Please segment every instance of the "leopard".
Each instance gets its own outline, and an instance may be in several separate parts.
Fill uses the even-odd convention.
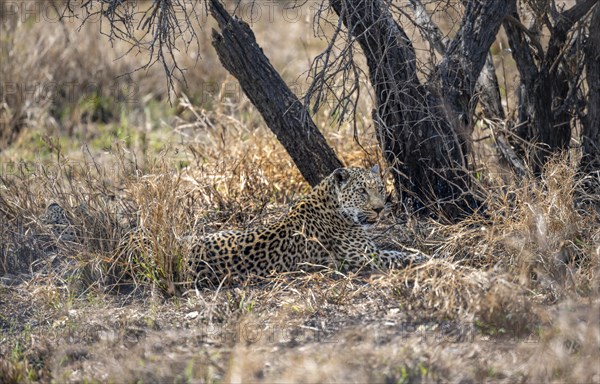
[[[50,230],[54,235],[57,241],[64,242],[75,242],[78,237],[78,234],[76,228],[73,223],[73,219],[62,206],[55,202],[51,202],[47,207],[44,213],[40,217],[40,221],[42,225]]]
[[[326,177],[306,195],[293,203],[287,214],[282,219],[264,227],[242,230],[226,230],[204,236],[191,250],[189,265],[192,269],[197,287],[230,285],[247,281],[251,277],[265,278],[287,272],[308,271],[329,268],[342,272],[359,271],[366,269],[386,269],[400,267],[419,260],[422,256],[409,252],[379,249],[366,230],[381,220],[386,204],[386,191],[378,165],[370,169],[354,167],[339,168]]]
[[[127,216],[109,206],[109,210],[105,211],[91,208],[87,203],[81,203],[73,207],[67,205],[63,206],[56,202],[51,202],[47,207],[45,211],[39,218],[40,223],[53,238],[54,242],[71,245],[83,245],[102,248],[106,248],[107,244],[102,243],[112,243],[114,237],[124,232],[126,233],[131,232],[135,224],[129,222]],[[123,219],[118,216],[125,216]]]

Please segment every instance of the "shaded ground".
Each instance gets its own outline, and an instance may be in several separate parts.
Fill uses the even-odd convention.
[[[365,382],[531,382],[556,381],[600,382],[600,299],[567,300],[555,305],[536,305],[535,311],[546,318],[536,322],[534,329],[504,329],[467,315],[445,320],[434,309],[414,309],[405,298],[400,281],[407,277],[401,270],[392,273],[350,278],[331,272],[280,278],[261,286],[235,288],[221,291],[189,292],[182,297],[166,298],[161,293],[149,291],[118,295],[93,292],[72,298],[67,289],[36,280],[9,287],[0,286],[1,328],[0,354],[3,361],[0,374],[6,382],[36,381],[79,382]]]

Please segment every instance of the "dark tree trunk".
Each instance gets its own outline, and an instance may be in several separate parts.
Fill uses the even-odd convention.
[[[419,208],[424,207],[427,211],[442,212],[448,217],[456,219],[473,210],[476,205],[470,190],[469,180],[468,147],[472,126],[470,118],[474,107],[472,100],[478,77],[507,8],[507,1],[489,2],[484,5],[474,2],[470,3],[457,36],[448,46],[445,57],[440,66],[432,83],[423,86],[417,76],[415,53],[410,40],[403,30],[394,20],[385,2],[381,0],[366,1],[354,0],[330,0],[331,4],[346,26],[359,43],[367,59],[371,84],[375,90],[377,108],[373,114],[384,156],[394,171],[396,190],[407,192]]]
[[[549,155],[568,148],[571,137],[571,119],[575,105],[568,100],[569,88],[569,76],[561,62],[562,58],[569,54],[565,48],[568,34],[574,24],[584,16],[599,0],[585,0],[577,3],[571,8],[559,15],[556,23],[550,30],[551,35],[546,52],[542,50],[541,45],[526,27],[519,21],[516,0],[510,0],[511,16],[505,20],[504,25],[521,79],[521,85],[519,95],[519,127],[516,133],[524,141],[532,144],[529,156],[535,174],[540,173]],[[531,45],[536,47],[535,52],[531,50]]]
[[[220,31],[213,30],[212,42],[223,66],[238,80],[245,93],[261,114],[267,125],[275,134],[293,160],[303,176],[312,187],[326,176],[343,165],[309,116],[305,107],[290,90],[258,45],[252,31],[246,23],[229,15],[217,0],[211,0],[210,11],[219,24]]]
[[[478,79],[476,87],[476,97],[475,104],[480,104],[484,117],[490,120],[504,121],[506,117],[501,96],[492,54],[489,51],[486,60]],[[426,8],[420,0],[409,0],[415,13],[414,22],[417,24],[432,48],[433,48],[442,56],[446,55],[447,46],[447,40],[433,21],[429,15]],[[514,171],[519,176],[523,176],[527,174],[527,170],[519,155],[513,150],[503,132],[493,132],[494,137],[497,149],[501,157]]]
[[[584,126],[582,134],[583,154],[582,165],[581,169],[586,172],[596,172],[600,170],[600,5],[597,5],[593,13],[590,24],[590,28],[588,39],[585,46],[586,68],[586,75],[588,87],[588,95],[587,114],[584,120]]]
[[[440,89],[444,102],[449,108],[449,114],[455,131],[464,137],[465,142],[469,140],[473,130],[473,125],[471,120],[475,106],[473,97],[478,80],[488,57],[490,48],[495,39],[504,18],[508,11],[508,0],[498,1],[467,1],[466,8],[458,33],[450,43],[438,70],[441,81]]]

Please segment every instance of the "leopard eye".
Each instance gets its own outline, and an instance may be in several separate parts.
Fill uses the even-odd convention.
[[[364,188],[360,188],[359,190],[359,194],[360,193],[364,195],[367,195],[368,193],[366,189]]]

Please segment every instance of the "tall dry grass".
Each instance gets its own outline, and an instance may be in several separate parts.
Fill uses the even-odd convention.
[[[199,318],[233,332],[244,321],[279,321],[304,327],[318,316],[333,324],[346,324],[329,331],[344,341],[329,347],[329,353],[340,356],[330,361],[320,379],[340,378],[342,367],[363,348],[374,362],[391,353],[392,359],[370,367],[356,366],[362,377],[378,381],[391,377],[451,379],[460,376],[482,379],[490,376],[489,368],[511,380],[520,377],[538,380],[595,380],[597,372],[590,366],[599,341],[595,339],[600,257],[598,250],[598,216],[582,196],[573,156],[558,156],[548,164],[541,178],[508,183],[500,178],[487,186],[487,212],[454,225],[397,217],[409,225],[390,228],[380,240],[393,244],[402,237],[402,245],[420,249],[431,256],[429,261],[403,269],[372,275],[341,275],[333,270],[314,274],[293,274],[247,286],[210,291],[190,290],[193,277],[185,270],[190,244],[205,233],[228,228],[249,228],[267,224],[285,214],[285,205],[309,188],[289,171],[290,161],[269,134],[251,129],[229,115],[204,111],[188,104],[177,129],[195,129],[204,131],[184,153],[166,153],[147,160],[142,173],[131,153],[122,149],[100,164],[89,157],[74,165],[57,145],[48,149],[57,160],[52,168],[35,171],[22,169],[2,178],[0,197],[3,226],[2,264],[4,273],[25,273],[31,288],[63,310],[66,298],[127,296],[145,300],[153,296],[178,298],[196,311]],[[504,358],[486,360],[475,374],[459,373],[460,368],[474,364],[459,345],[459,368],[449,363],[453,356],[447,348],[433,359],[424,348],[401,352],[393,348],[407,337],[392,330],[382,345],[370,332],[357,340],[352,324],[384,329],[379,313],[389,307],[400,308],[385,317],[388,323],[447,324],[460,334],[463,326],[498,343],[515,342],[514,351],[524,362],[516,368]],[[289,349],[276,360],[267,347],[246,360],[247,348],[233,340],[225,344],[236,349],[223,355],[232,365],[219,368],[227,378],[245,369],[271,379],[309,379],[305,370],[286,365],[298,359],[309,362],[322,352],[316,344],[305,341],[306,350]],[[39,220],[46,206],[53,201],[66,208],[77,230],[79,241],[63,241]],[[34,270],[22,270],[11,263],[26,252],[36,261]],[[15,364],[2,368],[5,375],[13,375],[27,369]],[[132,378],[146,377],[132,365],[127,369]],[[258,367],[266,360],[275,361],[271,371]],[[419,339],[410,332],[409,345],[415,349]],[[55,367],[47,378],[65,370]],[[165,368],[171,376],[178,365]],[[109,355],[112,347],[101,347]]]

